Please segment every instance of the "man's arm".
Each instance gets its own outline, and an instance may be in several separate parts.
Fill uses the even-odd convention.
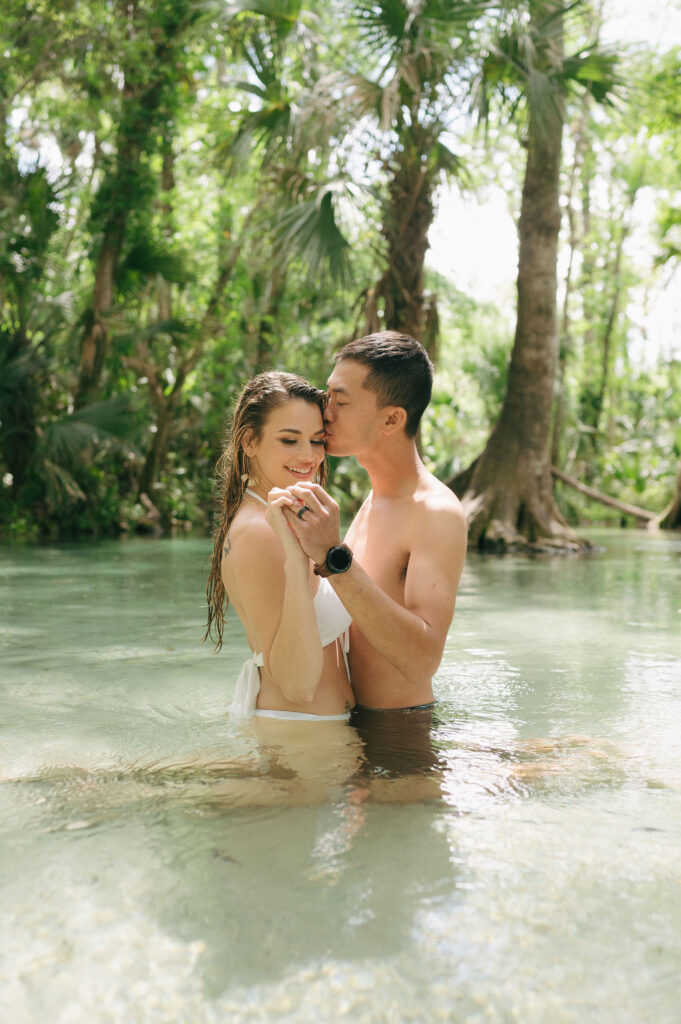
[[[440,663],[446,637],[453,615],[457,590],[466,551],[466,524],[462,511],[455,506],[440,505],[424,512],[411,544],[405,582],[405,602],[404,607],[388,596],[370,577],[355,558],[348,572],[329,576],[329,580],[359,629],[371,646],[416,686],[433,675]],[[307,555],[316,562],[323,562],[330,547],[340,543],[338,507],[331,497],[314,484],[290,488],[312,508],[312,514],[306,513],[302,522],[290,512],[285,513]]]

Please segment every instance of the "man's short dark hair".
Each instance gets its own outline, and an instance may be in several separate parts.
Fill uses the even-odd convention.
[[[430,401],[432,392],[433,366],[424,347],[414,337],[395,331],[384,331],[371,334],[348,343],[335,354],[335,360],[352,359],[368,367],[369,372],[362,386],[374,392],[379,407],[391,405],[404,408],[407,414],[405,430],[408,437],[416,436],[421,418]]]

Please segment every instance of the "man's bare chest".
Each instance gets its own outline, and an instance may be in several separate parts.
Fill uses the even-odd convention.
[[[362,508],[353,522],[347,534],[346,540],[358,561],[373,580],[383,589],[394,596],[398,596],[403,590],[409,559],[409,545],[404,526],[395,515],[368,514]]]

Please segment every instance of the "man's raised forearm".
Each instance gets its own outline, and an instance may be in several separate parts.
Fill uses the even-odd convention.
[[[443,645],[430,625],[422,618],[389,597],[369,576],[357,561],[355,559],[347,572],[329,577],[331,583],[358,628],[370,645],[407,679],[415,685],[421,684],[425,678],[431,678],[439,667]]]

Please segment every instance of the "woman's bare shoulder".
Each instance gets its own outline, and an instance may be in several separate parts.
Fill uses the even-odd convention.
[[[240,509],[231,525],[223,543],[222,562],[223,574],[236,572],[240,574],[246,569],[259,575],[261,566],[275,566],[283,563],[284,555],[282,546],[276,535],[264,517],[256,512],[244,514]]]

